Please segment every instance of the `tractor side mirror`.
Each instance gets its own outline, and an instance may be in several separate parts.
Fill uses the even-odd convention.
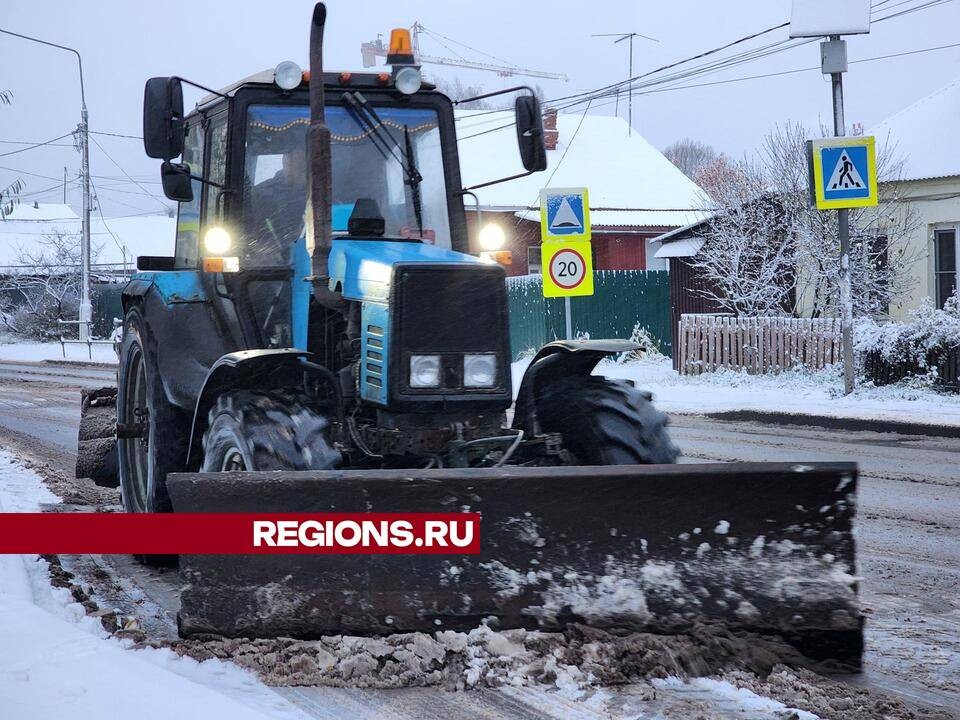
[[[175,163],[165,160],[161,166],[161,178],[163,190],[167,198],[179,202],[191,202],[193,198],[193,192],[191,172],[188,165],[181,163]]]
[[[146,154],[150,157],[168,161],[182,154],[184,144],[185,130],[182,85],[178,77],[155,77],[148,80],[145,86],[143,112],[143,138]]]
[[[518,145],[523,166],[527,171],[534,172],[546,170],[547,163],[541,107],[538,99],[532,95],[521,95],[516,98],[515,105],[515,113]]]

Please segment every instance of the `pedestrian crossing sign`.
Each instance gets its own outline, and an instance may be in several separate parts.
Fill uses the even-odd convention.
[[[875,139],[871,136],[831,138],[808,141],[808,159],[812,200],[816,207],[821,210],[863,207],[878,205],[878,190],[875,153]]]
[[[541,227],[541,237],[544,242],[559,241],[563,242],[586,241],[591,240],[588,193],[587,188],[543,188],[540,193]]]

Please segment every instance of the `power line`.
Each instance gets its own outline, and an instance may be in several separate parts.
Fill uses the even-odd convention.
[[[55,143],[50,141],[46,142],[28,141],[0,140],[0,144],[25,145],[39,146],[46,145],[61,147],[75,147],[74,143]]]
[[[35,143],[26,147],[4,153],[0,153],[0,157],[4,157],[28,151],[37,148],[50,145],[62,139],[73,135],[73,131],[72,131],[44,142]]]
[[[62,182],[62,178],[60,178],[34,173],[13,168],[4,166],[0,166],[0,170],[6,170],[15,173],[19,175],[25,175],[33,177],[37,177],[43,179],[52,180],[56,180]]]
[[[142,136],[136,135],[119,133],[102,131],[95,131],[91,130],[90,133],[91,134],[103,136],[118,137],[122,138],[142,140]]]
[[[159,197],[150,192],[137,181],[132,178],[112,157],[95,138],[92,138],[94,143],[107,158],[120,170],[122,174],[143,191],[143,193],[152,197],[166,209],[168,209],[166,204],[161,201]]]
[[[647,95],[686,89],[753,80],[812,71],[821,69],[820,65],[807,67],[728,79],[649,90],[640,94]],[[919,54],[953,48],[960,47],[960,42],[945,45],[902,52],[849,61],[850,65]]]
[[[126,246],[122,243],[114,232],[109,227],[103,214],[100,200],[98,195],[96,186],[91,178],[90,182],[94,192],[98,214],[104,227],[113,239],[118,248],[121,252],[124,266],[127,266],[127,251]]]
[[[628,88],[639,90],[717,72],[724,69],[782,52],[816,41],[818,38],[784,39],[756,48],[680,71],[668,76],[653,78],[642,84],[638,81],[679,66],[714,55],[726,49],[788,26],[789,21],[737,39],[716,48],[711,49],[613,84],[590,90],[550,99],[549,103],[568,102],[556,109],[568,109],[585,102],[611,96]],[[920,4],[872,21],[876,23],[947,3],[953,0],[927,0]],[[914,0],[903,0],[889,9]],[[890,0],[884,0],[873,8],[877,8]],[[502,128],[498,127],[489,131],[493,132]]]
[[[496,56],[480,50],[431,30],[420,24],[420,29],[429,34],[443,39],[484,56],[502,63],[519,69],[520,66]],[[448,49],[458,55],[462,59],[466,59],[451,48],[444,45]]]
[[[655,89],[647,89],[708,74],[747,61],[738,59],[736,62],[702,72],[692,72],[653,80],[636,87],[642,95],[655,94],[677,90],[739,82],[747,80],[780,76],[820,69],[816,66],[694,84],[677,85]],[[957,47],[959,43],[940,46],[849,61],[853,64],[918,54]],[[592,96],[588,93],[581,94],[582,98],[554,109],[559,111],[569,109],[585,102],[592,102],[598,99],[609,97],[612,93],[600,93],[594,90]],[[923,4],[876,20],[878,22],[952,1],[953,0],[929,0]],[[777,51],[772,50],[773,46],[780,45],[788,41],[780,41],[766,47],[771,50],[747,59],[753,59],[815,41],[818,38],[810,38],[792,44]],[[515,123],[512,122],[464,136],[458,140],[464,140],[512,127]],[[614,100],[600,103],[594,103],[593,108],[602,107],[612,104]],[[480,115],[504,111],[497,110],[471,114],[471,119]],[[759,52],[762,48],[743,55]]]

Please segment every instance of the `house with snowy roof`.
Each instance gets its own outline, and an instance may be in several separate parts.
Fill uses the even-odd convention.
[[[483,224],[494,223],[505,232],[505,249],[512,253],[507,275],[540,273],[540,227],[539,194],[543,187],[588,187],[590,200],[590,212],[595,270],[665,269],[666,264],[653,256],[659,244],[650,242],[664,233],[699,220],[707,203],[705,193],[637,132],[630,133],[623,118],[579,113],[563,114],[548,110],[544,118],[547,164],[545,171],[475,190]],[[523,172],[515,137],[512,111],[458,110],[457,131],[463,186],[468,187],[506,176]],[[473,252],[482,251],[477,231],[475,206],[469,196],[465,198]]]
[[[955,137],[957,120],[960,116],[960,77],[935,92],[921,99],[870,129],[867,133],[877,138],[878,147],[889,146],[903,165],[894,189],[905,206],[915,213],[918,221],[909,241],[912,256],[918,257],[909,270],[914,277],[914,291],[896,307],[891,307],[891,314],[900,318],[917,307],[924,297],[929,297],[940,307],[960,284],[960,149]],[[893,186],[888,183],[886,191],[893,191]],[[886,190],[881,182],[881,194]]]
[[[104,218],[95,213],[91,220],[91,243],[94,270],[104,272],[134,267],[137,255],[170,255],[175,235],[176,218],[161,214],[138,215]],[[0,274],[10,274],[21,270],[32,271],[30,267],[22,268],[24,258],[38,256],[48,244],[47,240],[53,236],[75,237],[78,245],[81,234],[81,218],[69,205],[56,203],[22,202],[15,206],[10,214],[0,220]]]

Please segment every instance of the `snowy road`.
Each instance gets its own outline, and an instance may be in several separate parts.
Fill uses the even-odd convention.
[[[928,707],[960,708],[960,477],[960,438],[933,438],[716,421],[694,416],[675,416],[672,433],[689,461],[726,460],[852,460],[860,463],[862,478],[860,495],[859,538],[863,597],[868,608],[868,671],[859,681]],[[324,688],[298,688],[279,690],[311,717],[602,717],[617,703],[617,716],[627,716],[639,701],[629,688],[594,704],[581,702],[571,707],[560,696],[529,688],[450,695],[427,689],[382,691]],[[114,492],[71,487],[80,383],[93,382],[103,369],[77,380],[75,368],[32,383],[9,375],[0,364],[0,446],[42,463],[57,493],[78,505],[108,505],[117,500]],[[152,603],[158,628],[172,629],[170,611],[176,608],[176,574],[145,570],[125,559],[104,557],[100,567],[126,576],[133,587],[121,592],[146,592]],[[713,689],[688,687],[667,696],[684,702],[683,693],[709,695]],[[720,717],[722,703],[715,697],[710,702]],[[736,701],[722,712],[736,717]]]
[[[860,463],[858,535],[862,597],[868,609],[866,681],[913,698],[921,698],[954,708],[960,707],[960,438],[934,438],[886,433],[838,431],[804,427],[716,421],[692,416],[673,416],[673,437],[689,459],[734,461],[847,460]]]

